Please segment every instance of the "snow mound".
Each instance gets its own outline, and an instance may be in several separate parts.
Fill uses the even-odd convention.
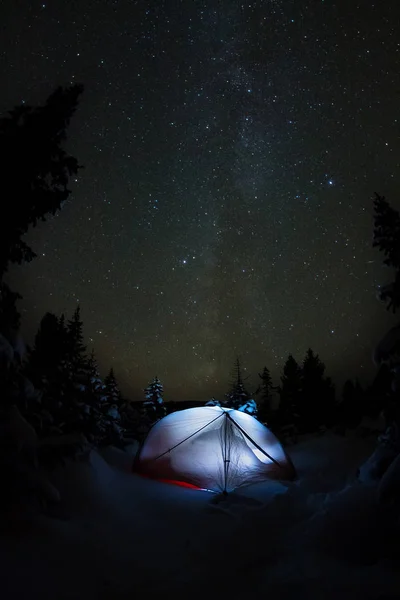
[[[0,539],[4,589],[13,590],[7,599],[30,597],[45,599],[125,600],[134,597],[139,590],[151,597],[161,594],[209,595],[210,591],[234,596],[267,595],[289,600],[304,597],[313,600],[363,598],[370,600],[395,593],[400,589],[398,535],[386,511],[377,502],[377,486],[365,485],[356,479],[357,466],[365,461],[372,450],[364,440],[341,438],[329,435],[317,438],[307,437],[290,449],[299,477],[297,481],[289,484],[269,481],[241,489],[216,504],[216,495],[140,478],[127,470],[133,455],[113,448],[91,453],[86,461],[71,463],[53,473],[52,481],[60,491],[68,520],[41,518],[20,538]],[[226,572],[234,568],[234,576],[227,577]]]
[[[398,511],[398,515],[400,518],[400,453],[395,460],[391,464],[381,479],[378,489],[378,502],[382,505],[396,507]]]
[[[103,449],[99,452],[102,457],[108,465],[120,471],[127,473],[131,473],[134,456],[128,452],[115,447],[110,446]]]

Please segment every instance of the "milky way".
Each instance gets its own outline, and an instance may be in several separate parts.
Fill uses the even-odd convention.
[[[70,315],[79,301],[89,347],[94,347],[103,372],[113,365],[125,391],[135,398],[155,373],[162,379],[168,399],[207,399],[225,392],[235,356],[241,356],[250,389],[257,388],[257,372],[268,365],[276,382],[289,352],[301,361],[310,345],[327,364],[328,373],[339,382],[349,376],[371,377],[371,348],[392,320],[376,298],[375,287],[391,278],[372,246],[372,192],[384,194],[396,207],[400,179],[398,102],[400,49],[397,25],[400,17],[397,1],[380,3],[267,1],[259,2],[141,2],[93,0],[82,3],[55,1],[29,2],[4,0],[0,9],[3,27],[0,45],[1,112],[21,102],[40,104],[59,84],[84,83],[85,91],[69,132],[68,148],[85,167],[71,186],[73,195],[60,214],[39,226],[29,237],[40,258],[9,273],[11,281],[23,294],[24,329],[29,340],[46,310]]]

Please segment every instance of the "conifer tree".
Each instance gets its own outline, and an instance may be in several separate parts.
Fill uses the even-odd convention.
[[[83,323],[80,316],[80,306],[78,305],[75,310],[72,319],[68,320],[67,327],[68,334],[67,339],[67,350],[70,366],[74,374],[74,375],[78,382],[82,374],[84,375],[85,369],[87,364],[86,347],[84,343],[83,328]]]
[[[109,405],[114,405],[118,408],[122,405],[122,397],[115,375],[113,368],[111,368],[108,374],[104,380],[105,387],[105,391]]]
[[[33,347],[30,354],[30,365],[34,372],[34,376],[37,381],[38,376],[48,379],[53,376],[58,367],[61,363],[63,357],[63,348],[61,340],[61,330],[58,317],[52,313],[47,312],[42,319],[35,337]]]
[[[331,379],[324,376],[326,367],[317,354],[314,354],[313,350],[309,348],[304,359],[301,374],[301,394],[295,410],[299,415],[302,431],[315,431],[319,426],[330,424],[333,417],[334,405],[334,389]]]
[[[104,385],[99,374],[97,364],[93,350],[86,360],[85,365],[81,364],[80,385],[76,390],[73,405],[76,417],[75,426],[78,427],[80,432],[84,433],[88,440],[95,445],[100,445],[105,434],[106,425],[101,408],[101,405],[104,398]]]
[[[355,384],[351,379],[347,379],[343,386],[342,393],[342,399],[338,407],[339,417],[339,421],[342,426],[352,429],[356,427],[360,424],[363,411],[363,391],[358,379]]]
[[[52,313],[47,312],[41,320],[35,339],[33,347],[29,352],[26,370],[28,376],[41,394],[42,421],[38,433],[44,435],[58,431],[61,424],[64,420],[63,409],[64,402],[71,392],[71,374],[68,365],[67,342],[67,331],[64,319],[59,319]]]
[[[259,390],[261,395],[260,399],[259,412],[259,420],[268,422],[271,418],[272,414],[272,398],[273,390],[275,389],[272,383],[272,380],[269,369],[265,366],[262,372],[258,374],[261,380],[261,384]]]
[[[0,152],[1,158],[0,171],[3,188],[10,196],[4,199],[6,210],[0,221],[0,282],[10,263],[19,263],[32,260],[36,255],[23,238],[30,227],[35,227],[40,220],[45,220],[47,215],[56,213],[71,193],[68,187],[69,178],[77,174],[79,167],[77,160],[66,153],[62,146],[66,139],[66,132],[72,117],[77,107],[78,99],[83,90],[82,86],[76,85],[69,88],[58,87],[47,100],[44,106],[34,108],[23,104],[9,111],[7,116],[0,118]]]
[[[391,309],[395,314],[400,306],[400,213],[391,206],[382,195],[375,194],[374,207],[375,211],[374,220],[374,229],[373,246],[378,248],[385,255],[384,264],[394,269],[394,280],[380,288],[379,297],[383,302],[387,303],[387,310]],[[393,447],[400,449],[400,360],[398,354],[399,337],[397,332],[399,327],[395,327],[386,335],[390,338],[394,336],[389,335],[396,330],[396,335],[391,340],[384,356],[378,357],[377,366],[381,366],[385,361],[388,365],[392,374],[391,393],[384,401],[386,405],[384,409],[385,419],[387,423]]]
[[[389,367],[386,363],[382,363],[379,367],[373,380],[364,393],[363,411],[368,417],[376,418],[388,404],[393,394],[392,389],[392,381],[393,377]]]
[[[123,433],[128,438],[134,439],[140,442],[144,440],[153,423],[153,422],[147,415],[143,406],[143,404],[138,402],[124,401],[122,409],[122,421]]]
[[[241,367],[239,358],[237,358],[235,362],[233,373],[233,378],[230,391],[226,395],[227,401],[226,399],[225,405],[230,408],[251,414],[253,417],[257,416],[257,404],[250,394],[245,388],[241,372]]]
[[[279,388],[280,403],[279,404],[279,419],[282,425],[293,424],[298,425],[299,416],[297,412],[297,408],[300,398],[302,386],[301,383],[301,369],[297,362],[290,353],[283,367],[283,373],[281,377],[281,385]]]
[[[3,203],[3,214],[0,218],[0,331],[6,334],[10,330],[18,330],[20,325],[20,316],[15,303],[22,297],[16,292],[12,291],[3,279],[10,264],[31,261],[36,255],[23,237],[31,227],[35,227],[39,221],[44,221],[48,214],[55,214],[72,192],[67,188],[70,177],[76,175],[80,167],[76,159],[65,152],[62,147],[70,121],[77,107],[79,97],[83,90],[83,86],[75,85],[69,88],[58,88],[47,100],[44,106],[34,108],[26,105],[21,105],[9,111],[7,116],[0,118],[0,176],[5,193]]]
[[[111,424],[111,428],[108,442],[114,445],[123,446],[123,436],[125,432],[125,426],[127,421],[126,404],[123,399],[117,381],[113,368],[111,368],[104,381],[104,391],[106,399],[106,414]]]
[[[86,349],[83,338],[83,325],[80,315],[79,305],[70,320],[66,323],[63,315],[59,318],[49,312],[43,318],[38,331],[30,358],[29,367],[34,382],[42,391],[43,397],[42,402],[43,408],[52,415],[52,428],[62,433],[85,432],[88,428],[86,424],[88,417],[88,399],[92,390],[89,375],[93,366],[86,354]]]
[[[67,431],[81,431],[85,433],[83,424],[87,418],[87,407],[81,396],[90,389],[90,373],[93,366],[90,357],[87,356],[86,347],[84,343],[83,328],[83,324],[80,314],[80,306],[78,305],[75,310],[71,319],[68,320],[66,326],[66,359],[64,365],[64,371],[69,383],[69,391],[64,403],[64,426]]]
[[[380,299],[387,304],[387,309],[395,313],[400,306],[400,216],[398,212],[390,206],[385,197],[375,194],[374,206],[375,212],[373,242],[373,247],[378,247],[379,250],[384,253],[384,264],[389,267],[393,268],[396,272],[394,281],[380,288]]]
[[[22,297],[19,293],[12,291],[9,287],[0,277],[0,333],[1,333],[7,336],[11,331],[16,331],[20,328],[21,316],[16,306],[18,300],[22,299]]]
[[[122,435],[122,430],[120,426],[120,416],[111,410],[105,384],[100,376],[94,352],[93,349],[86,363],[86,381],[84,387],[77,392],[79,409],[82,416],[81,430],[91,442],[96,446],[116,445],[123,446]]]
[[[145,390],[145,400],[143,404],[145,415],[149,418],[151,422],[155,422],[163,418],[166,414],[166,410],[164,404],[163,395],[164,393],[162,384],[157,375]]]

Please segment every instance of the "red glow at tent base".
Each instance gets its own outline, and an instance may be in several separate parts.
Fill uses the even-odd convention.
[[[136,475],[137,474],[142,477],[149,479],[153,479],[153,480],[168,484],[200,491],[208,491],[203,488],[187,482],[177,480],[167,479],[154,478],[150,477],[149,476],[139,472],[133,471]]]
[[[182,487],[198,490],[202,491],[204,489],[197,486],[196,485],[181,481],[176,480],[164,479],[157,479],[157,481]]]

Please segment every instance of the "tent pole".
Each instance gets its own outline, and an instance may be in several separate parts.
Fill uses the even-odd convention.
[[[213,423],[224,415],[224,413],[221,413],[214,419],[202,427],[197,430],[193,433],[164,452],[153,459],[151,460],[157,460],[161,458],[191,438],[196,435],[201,431]]]
[[[224,451],[223,455],[224,459],[224,485],[223,494],[227,496],[227,477],[228,473],[229,461],[227,458],[227,431],[228,423],[227,418],[225,418],[224,429],[225,427],[224,436]],[[227,413],[225,413],[226,417]]]
[[[226,452],[226,436],[227,432],[226,428],[228,423],[225,417],[224,422],[225,420],[224,427],[224,488],[222,491],[223,494],[226,494],[226,481],[228,477],[227,476],[227,471]]]
[[[256,443],[251,437],[229,414],[230,413],[226,413],[227,417],[231,420],[246,438],[259,450],[268,458],[274,463],[278,466],[281,467],[280,463],[266,452],[263,448]]]

